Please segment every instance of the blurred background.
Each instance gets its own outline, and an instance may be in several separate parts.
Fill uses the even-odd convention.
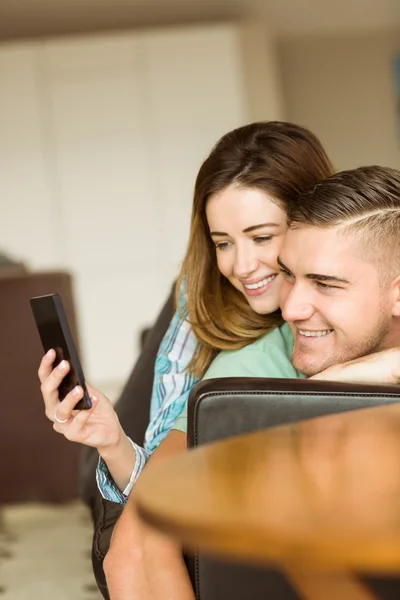
[[[307,126],[320,137],[338,169],[374,163],[400,167],[399,101],[396,97],[395,58],[400,49],[400,4],[395,0],[302,0],[140,0],[2,0],[0,7],[0,184],[1,195],[0,250],[34,270],[65,270],[72,274],[82,353],[88,380],[115,396],[127,376],[139,349],[141,329],[152,323],[169,290],[185,251],[194,180],[197,170],[218,137],[233,127],[258,119],[285,119]]]
[[[0,453],[9,458],[1,466],[0,515],[0,594],[5,600],[97,598],[90,565],[91,526],[83,504],[65,508],[61,504],[77,498],[80,449],[55,435],[45,418],[36,373],[42,352],[28,303],[29,296],[60,291],[77,338],[87,379],[116,400],[138,355],[144,330],[153,323],[171,288],[186,248],[194,182],[200,165],[218,138],[230,129],[255,120],[288,120],[308,127],[320,138],[338,170],[372,163],[400,168],[400,2],[396,0],[131,0],[0,0],[0,398],[3,406]]]

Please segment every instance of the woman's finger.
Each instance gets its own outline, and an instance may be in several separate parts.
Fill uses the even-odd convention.
[[[62,360],[59,365],[52,370],[46,379],[45,378],[41,385],[41,390],[43,395],[52,395],[56,390],[58,395],[58,389],[62,381],[67,373],[69,372],[70,368],[68,361]]]
[[[83,388],[78,385],[72,391],[68,393],[65,397],[55,408],[55,413],[60,421],[64,421],[72,417],[73,412],[77,403],[82,399],[84,395]],[[86,410],[82,412],[87,412]]]
[[[45,412],[47,417],[51,420],[53,420],[53,415],[55,410],[59,403],[59,387],[63,379],[70,369],[68,362],[62,361],[50,374],[41,386],[41,390],[45,406]]]
[[[85,426],[90,418],[93,411],[93,408],[88,410],[82,410],[74,416],[68,429],[65,433],[67,440],[71,435],[71,439],[75,439],[78,435],[79,436],[82,430]]]
[[[56,357],[55,349],[51,349],[43,356],[39,366],[38,372],[38,376],[41,383],[45,383],[44,382],[50,374],[53,369],[53,364]]]
[[[71,420],[72,419],[68,419],[65,423],[62,423],[56,420],[54,420],[53,425],[53,429],[58,433],[65,435],[68,425]]]
[[[103,395],[98,389],[94,388],[91,384],[86,381],[85,380],[86,387],[90,396],[95,396],[98,398]]]
[[[90,418],[94,408],[98,402],[98,398],[92,398],[93,409],[87,410],[81,410],[74,415],[69,418],[65,424],[55,421],[53,427],[55,431],[64,435],[66,439],[72,441],[76,441],[81,442],[81,437],[82,431]]]

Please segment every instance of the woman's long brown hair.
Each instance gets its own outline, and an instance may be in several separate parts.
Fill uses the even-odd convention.
[[[235,129],[221,138],[202,165],[196,179],[189,242],[176,287],[178,307],[181,289],[185,288],[187,309],[184,315],[190,322],[198,342],[197,351],[189,366],[190,371],[198,377],[203,375],[218,351],[238,349],[253,342],[282,322],[280,311],[269,315],[256,314],[239,290],[234,288],[218,269],[214,245],[210,237],[206,214],[207,199],[232,184],[247,188],[255,188],[263,191],[286,209],[289,203],[319,180],[325,179],[333,173],[333,167],[319,140],[308,129],[289,123],[272,121],[255,123]]]

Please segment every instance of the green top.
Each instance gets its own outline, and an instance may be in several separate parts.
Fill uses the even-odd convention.
[[[286,323],[265,335],[255,342],[241,349],[232,351],[221,351],[214,360],[205,374],[204,379],[231,377],[255,377],[278,378],[305,378],[305,375],[296,370],[291,363],[291,357],[293,345],[293,337],[289,325]],[[176,429],[185,433],[187,432],[187,403],[172,429]]]

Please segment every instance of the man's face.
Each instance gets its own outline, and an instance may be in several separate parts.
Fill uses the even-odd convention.
[[[349,234],[340,233],[334,228],[302,227],[288,230],[279,258],[283,276],[280,301],[283,317],[289,324],[294,335],[293,364],[298,370],[309,376],[316,374],[333,365],[366,355],[384,348],[392,326],[391,285],[384,286],[375,265],[362,259],[362,244]]]

